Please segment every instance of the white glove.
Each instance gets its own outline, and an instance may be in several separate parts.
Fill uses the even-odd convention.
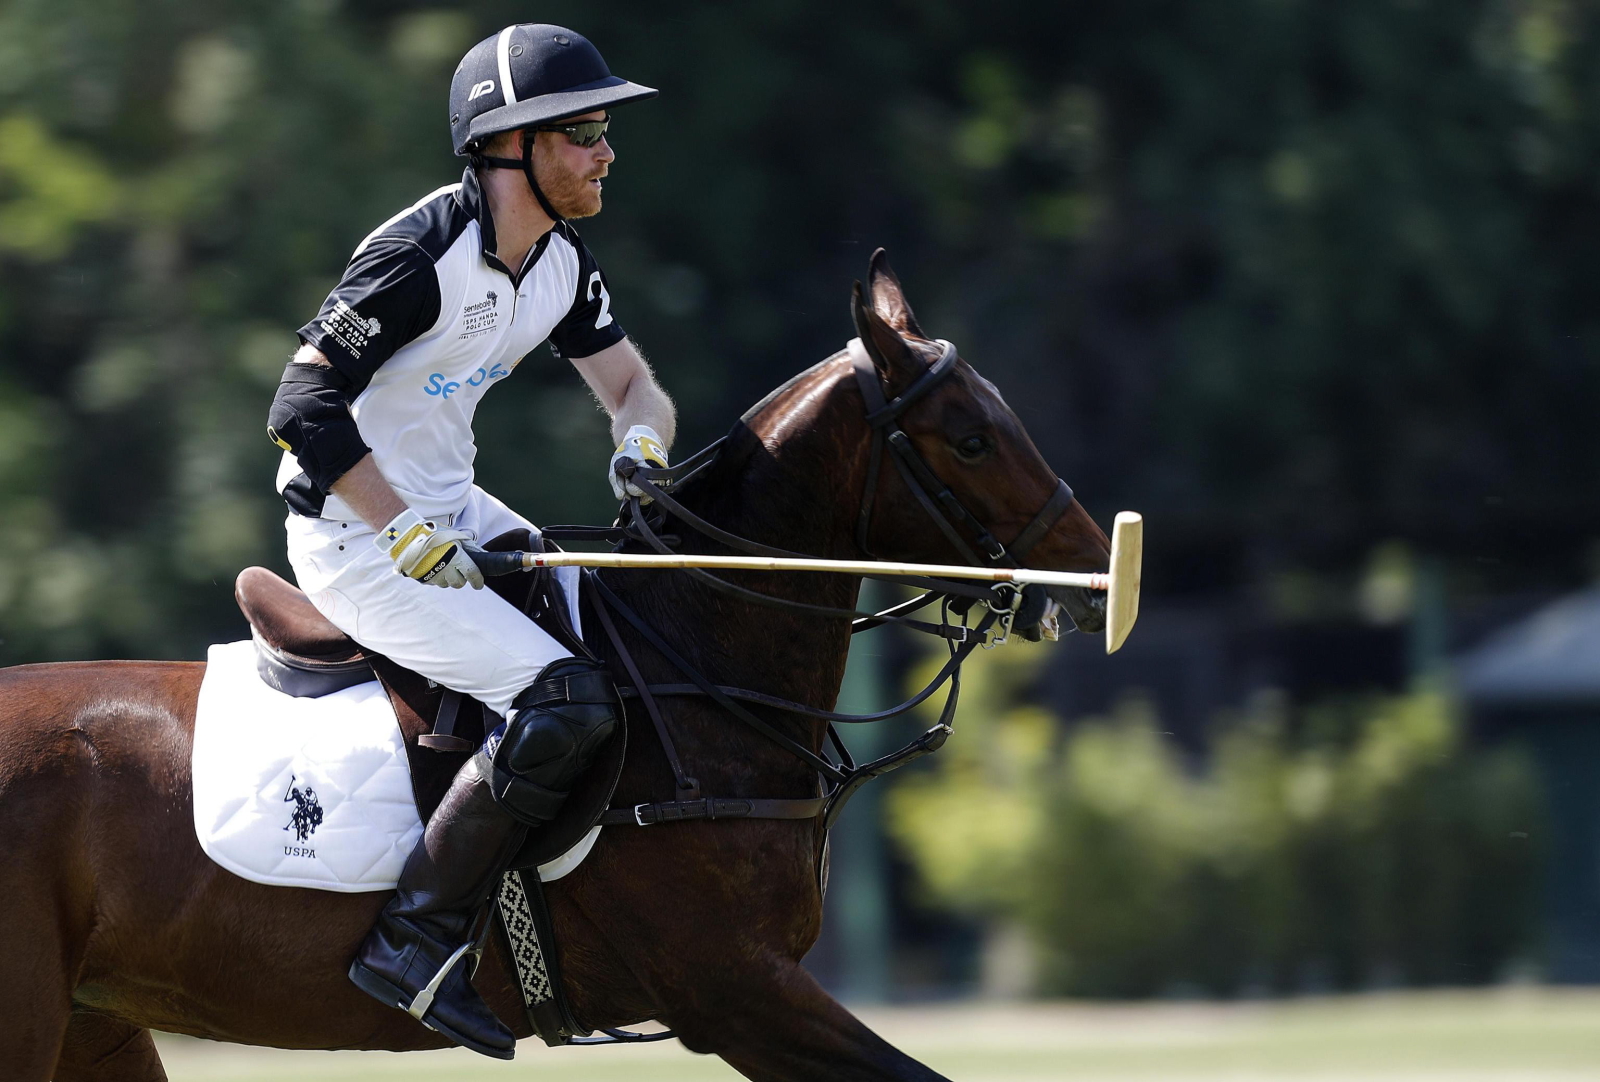
[[[484,577],[468,553],[466,543],[472,539],[465,532],[451,528],[439,528],[435,522],[422,519],[414,510],[407,508],[377,534],[374,544],[394,560],[396,571],[422,583],[452,588],[470,585],[476,590],[484,587]]]
[[[663,468],[668,465],[667,454],[660,437],[653,429],[644,425],[634,425],[627,432],[611,458],[608,470],[610,484],[619,502],[630,496],[639,496],[642,503],[650,503],[651,496],[647,489],[651,486],[633,481],[624,482],[617,472],[617,466],[624,459],[630,459],[637,464]]]

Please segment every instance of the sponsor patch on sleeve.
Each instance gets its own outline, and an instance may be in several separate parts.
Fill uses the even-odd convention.
[[[355,359],[361,359],[363,349],[381,333],[382,328],[379,319],[363,317],[345,301],[338,299],[333,310],[321,322],[322,328],[332,337]]]

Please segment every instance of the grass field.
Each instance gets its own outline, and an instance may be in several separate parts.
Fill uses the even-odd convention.
[[[1481,992],[1413,993],[1234,1004],[940,1006],[861,1011],[862,1016],[883,1036],[944,1074],[963,1082],[1060,1079],[1083,1082],[1154,1078],[1169,1082],[1363,1079],[1375,1082],[1557,1082],[1600,1079],[1600,992],[1513,988]],[[498,1063],[461,1051],[413,1054],[288,1052],[240,1048],[167,1036],[159,1040],[172,1082],[412,1082],[471,1082],[518,1077],[561,1082],[706,1082],[739,1078],[717,1059],[691,1055],[674,1042],[636,1048],[550,1049],[525,1041],[515,1063]]]

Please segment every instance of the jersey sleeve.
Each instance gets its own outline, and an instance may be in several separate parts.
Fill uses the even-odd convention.
[[[380,365],[401,348],[428,331],[439,318],[441,300],[435,263],[416,245],[404,239],[379,237],[355,253],[337,287],[327,298],[316,318],[299,330],[299,339],[321,351],[357,391],[365,387]]]
[[[564,234],[574,246],[578,257],[578,286],[572,306],[549,335],[552,351],[559,357],[576,360],[589,357],[625,338],[625,332],[611,313],[611,300],[606,279],[594,258],[575,231],[564,228]]]

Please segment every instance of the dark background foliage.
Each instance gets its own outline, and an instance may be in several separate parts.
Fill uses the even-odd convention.
[[[887,246],[923,318],[999,384],[1093,512],[1145,508],[1152,526],[1150,588],[1167,595],[1248,587],[1284,567],[1335,573],[1358,566],[1378,540],[1401,538],[1444,556],[1457,576],[1490,590],[1509,573],[1557,587],[1583,579],[1596,527],[1596,310],[1592,302],[1600,42],[1591,5],[1555,2],[1223,0],[1213,3],[770,3],[750,5],[546,4],[537,16],[582,28],[620,72],[663,89],[660,99],[619,112],[607,211],[582,229],[613,280],[616,309],[683,407],[683,448],[719,434],[740,408],[847,337],[846,293],[873,246]],[[282,564],[263,415],[279,365],[357,241],[379,221],[458,173],[445,139],[444,91],[461,50],[527,10],[510,4],[234,3],[12,0],[0,15],[0,483],[8,531],[0,589],[5,661],[116,655],[197,656],[203,644],[238,633],[227,586],[243,563]],[[488,403],[481,423],[483,481],[540,520],[605,517],[603,426],[571,376],[544,360]]]

